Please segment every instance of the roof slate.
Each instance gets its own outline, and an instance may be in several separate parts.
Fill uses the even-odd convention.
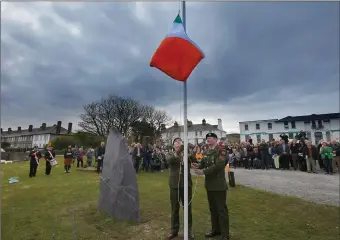
[[[316,114],[297,116],[288,116],[284,118],[277,120],[276,122],[294,121],[310,121],[325,120],[336,119],[340,118],[340,113],[329,113],[327,114]]]
[[[35,135],[52,134],[56,134],[56,130],[57,126],[56,125],[54,126],[47,127],[43,130],[42,128],[33,128],[31,132],[28,131],[28,129],[26,129],[19,131],[13,131],[13,129],[10,133],[7,131],[3,131],[1,134],[2,137],[15,137],[24,136]],[[61,127],[61,131],[60,134],[67,134],[67,129]]]

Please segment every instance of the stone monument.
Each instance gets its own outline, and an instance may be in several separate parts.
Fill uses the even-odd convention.
[[[115,128],[111,129],[107,139],[102,172],[100,179],[100,194],[98,204],[98,210],[106,212],[115,219],[122,220],[139,220],[140,216],[139,205],[139,193],[136,174],[130,154],[128,152],[124,138]]]

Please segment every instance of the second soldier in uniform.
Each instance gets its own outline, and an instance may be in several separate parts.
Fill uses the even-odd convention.
[[[227,192],[227,186],[225,176],[225,161],[226,151],[224,148],[220,148],[217,144],[217,135],[213,133],[206,134],[207,143],[209,148],[204,154],[202,159],[199,164],[195,163],[192,164],[192,168],[194,168],[195,173],[199,175],[205,175],[205,184],[211,217],[211,231],[205,234],[206,237],[209,238],[220,235],[220,240],[229,240],[229,218],[228,209],[226,204]]]
[[[169,184],[170,190],[171,212],[171,231],[168,236],[168,239],[172,239],[178,236],[179,229],[180,225],[179,217],[180,203],[184,206],[184,174],[183,151],[183,146],[181,138],[175,138],[173,144],[174,152],[171,152],[167,160],[170,167],[170,171]],[[188,175],[188,200],[189,204],[188,209],[188,221],[189,232],[188,234],[190,240],[194,238],[192,231],[192,206],[191,202],[192,196],[192,181],[190,171],[190,161],[191,157],[188,157],[189,164]]]

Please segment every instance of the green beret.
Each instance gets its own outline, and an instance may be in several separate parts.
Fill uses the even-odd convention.
[[[210,137],[216,138],[217,139],[218,138],[216,134],[214,133],[209,133],[206,135],[206,139]]]

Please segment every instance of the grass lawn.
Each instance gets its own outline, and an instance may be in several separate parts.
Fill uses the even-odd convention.
[[[28,162],[2,165],[2,238],[6,240],[51,240],[54,233],[56,240],[123,240],[127,239],[150,240],[166,239],[170,224],[170,210],[167,172],[159,173],[139,173],[138,178],[140,193],[141,219],[139,223],[123,222],[117,222],[105,214],[96,211],[99,181],[98,175],[94,173],[74,171],[65,175],[62,164],[52,169],[52,175],[48,177],[44,175],[44,160],[38,170],[37,177],[32,179],[28,178]],[[238,186],[228,191],[228,203],[230,218],[232,240],[332,240],[339,239],[339,208],[330,206],[318,205],[301,200]],[[198,181],[197,189],[193,202],[193,209],[194,229],[197,239],[205,239],[204,234],[210,227],[209,212],[202,177]],[[19,177],[21,182],[14,184],[8,184],[8,177]],[[74,228],[77,238],[72,235]],[[73,213],[75,213],[75,221],[73,221]]]

